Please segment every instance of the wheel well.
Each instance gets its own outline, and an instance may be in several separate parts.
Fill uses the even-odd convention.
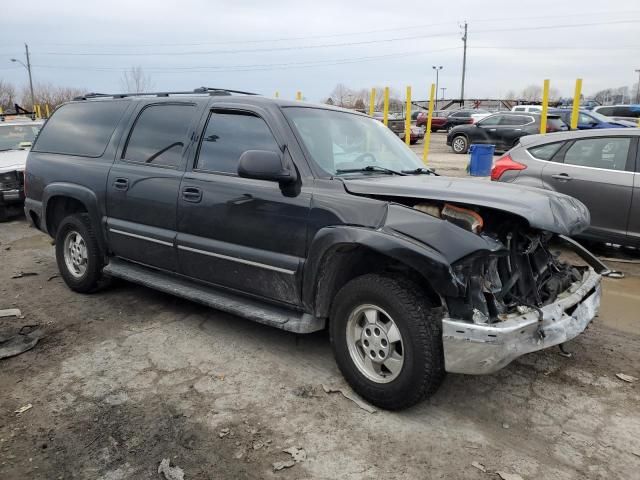
[[[363,246],[345,245],[336,248],[325,255],[319,269],[318,279],[315,298],[315,315],[320,318],[325,318],[329,316],[333,300],[340,289],[351,280],[367,273],[394,274],[401,274],[415,282],[425,294],[433,306],[441,305],[441,299],[427,280],[421,273],[409,266],[397,260]]]
[[[69,215],[76,213],[88,212],[84,204],[78,200],[70,197],[62,196],[54,196],[48,200],[46,211],[46,224],[47,230],[52,237],[55,237],[58,227],[63,219]]]

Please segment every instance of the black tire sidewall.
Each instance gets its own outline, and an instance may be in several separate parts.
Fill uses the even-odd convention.
[[[458,135],[452,138],[452,148],[455,154],[465,154],[468,150],[469,147],[467,138],[463,135]],[[460,151],[456,151],[454,146],[457,139],[463,139],[465,143],[465,147]]]
[[[76,292],[87,293],[96,289],[101,277],[102,263],[100,250],[92,228],[88,215],[84,214],[74,214],[63,219],[57,230],[55,243],[56,259],[60,273],[67,286]],[[69,271],[66,265],[64,257],[64,241],[67,234],[72,231],[77,232],[84,240],[87,250],[87,268],[84,275],[79,278],[73,276]]]
[[[417,332],[416,323],[427,322],[428,305],[424,301],[413,296],[415,301],[422,303],[423,318],[407,318],[406,306],[389,288],[389,282],[396,282],[393,278],[377,275],[365,275],[354,280],[345,286],[337,295],[334,303],[335,307],[332,312],[330,328],[332,348],[339,367],[344,377],[356,392],[373,404],[385,409],[402,409],[414,404],[436,389],[428,383],[440,383],[443,376],[443,366],[439,360],[425,370],[425,365],[429,364],[428,354],[429,346],[425,345],[424,336]],[[346,340],[346,327],[348,318],[354,308],[364,304],[376,305],[390,315],[402,335],[404,363],[400,375],[389,383],[377,383],[370,380],[361,373],[351,358]],[[437,357],[442,354],[440,349],[430,353]],[[433,377],[433,382],[425,382],[425,377]],[[430,338],[428,343],[433,343],[434,338]],[[436,341],[441,342],[441,336]]]

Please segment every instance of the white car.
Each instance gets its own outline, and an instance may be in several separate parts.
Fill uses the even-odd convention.
[[[21,117],[11,117],[7,115],[1,115],[0,120],[0,221],[6,221],[12,208],[17,207],[21,209],[24,201],[24,171],[28,152],[40,129],[44,123],[44,121]]]
[[[541,105],[517,105],[513,107],[512,107],[511,111],[514,112],[537,113],[539,113],[543,110]]]

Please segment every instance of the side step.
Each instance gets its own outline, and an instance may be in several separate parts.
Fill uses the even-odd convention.
[[[108,265],[104,267],[103,273],[152,288],[167,293],[206,305],[219,310],[246,318],[253,321],[297,333],[309,333],[323,329],[325,325],[324,320],[316,318],[309,314],[273,305],[218,289],[206,286],[143,266],[115,258],[111,258]]]

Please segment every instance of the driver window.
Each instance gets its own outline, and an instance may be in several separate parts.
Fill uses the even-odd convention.
[[[503,116],[501,115],[493,115],[486,118],[479,122],[477,124],[483,127],[486,126],[494,126],[499,125],[500,121]]]
[[[582,113],[580,113],[579,116],[578,123],[581,124],[585,124],[587,125],[595,123],[592,117]]]

